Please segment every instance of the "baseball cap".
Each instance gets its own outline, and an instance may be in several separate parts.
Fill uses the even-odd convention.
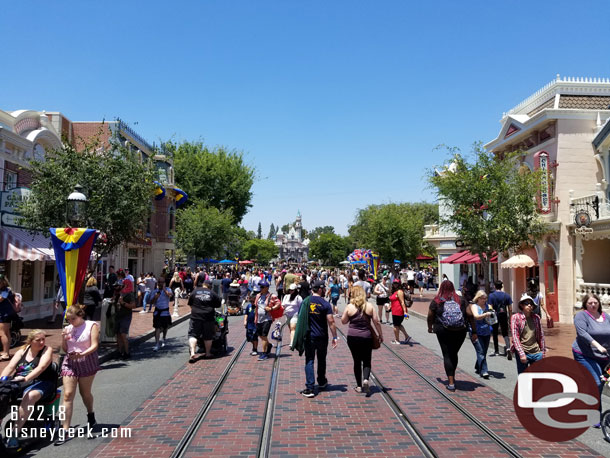
[[[269,283],[266,281],[263,281],[259,282],[259,287],[263,288],[264,287],[269,287]]]
[[[312,288],[314,290],[316,290],[320,288],[325,287],[325,282],[320,280],[318,280],[313,283]]]
[[[297,289],[297,285],[294,283],[292,283],[289,288],[290,291],[295,290]]]
[[[209,279],[204,280],[203,284],[204,283],[206,285],[211,285],[213,284],[212,280],[208,278]]]

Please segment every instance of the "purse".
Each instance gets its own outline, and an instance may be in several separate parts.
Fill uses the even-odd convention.
[[[546,321],[547,319],[547,328],[553,328],[554,326],[554,322],[551,316],[547,314]]]
[[[374,329],[372,324],[369,321],[369,328],[371,333],[372,339],[372,349],[375,350],[380,348],[381,344],[379,337]]]

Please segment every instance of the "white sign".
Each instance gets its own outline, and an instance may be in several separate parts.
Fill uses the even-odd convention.
[[[0,219],[1,219],[2,226],[7,226],[20,228],[24,227],[20,224],[20,216],[12,213],[2,212]]]
[[[31,190],[29,188],[19,187],[11,190],[2,192],[0,207],[1,212],[16,213],[18,208],[23,202],[28,200],[31,194]]]

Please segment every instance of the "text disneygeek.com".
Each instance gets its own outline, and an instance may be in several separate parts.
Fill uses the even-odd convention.
[[[68,429],[58,428],[22,428],[18,430],[14,428],[7,429],[4,437],[9,438],[13,437],[17,439],[35,438],[55,440],[59,439],[66,440],[77,438],[86,438],[91,439],[99,437],[102,438],[132,438],[132,433],[131,428],[124,428],[120,427],[106,428],[103,427],[94,432],[92,428],[88,425],[83,427],[72,427]]]

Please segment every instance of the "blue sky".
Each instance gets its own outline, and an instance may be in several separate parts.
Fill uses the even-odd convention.
[[[435,146],[445,143],[468,151],[475,140],[488,141],[498,135],[500,115],[553,79],[557,73],[566,76],[610,77],[606,1],[446,1],[424,2],[390,1],[164,1],[14,2],[0,14],[0,29],[4,38],[0,79],[0,108],[4,110],[28,109],[60,111],[73,121],[123,118],[148,140],[199,140],[244,151],[248,162],[258,168],[252,208],[242,225],[255,231],[260,220],[265,236],[272,222],[280,225],[293,221],[299,209],[306,229],[329,224],[344,235],[358,208],[393,201],[434,201],[436,196],[425,180],[426,171],[449,157]]]

